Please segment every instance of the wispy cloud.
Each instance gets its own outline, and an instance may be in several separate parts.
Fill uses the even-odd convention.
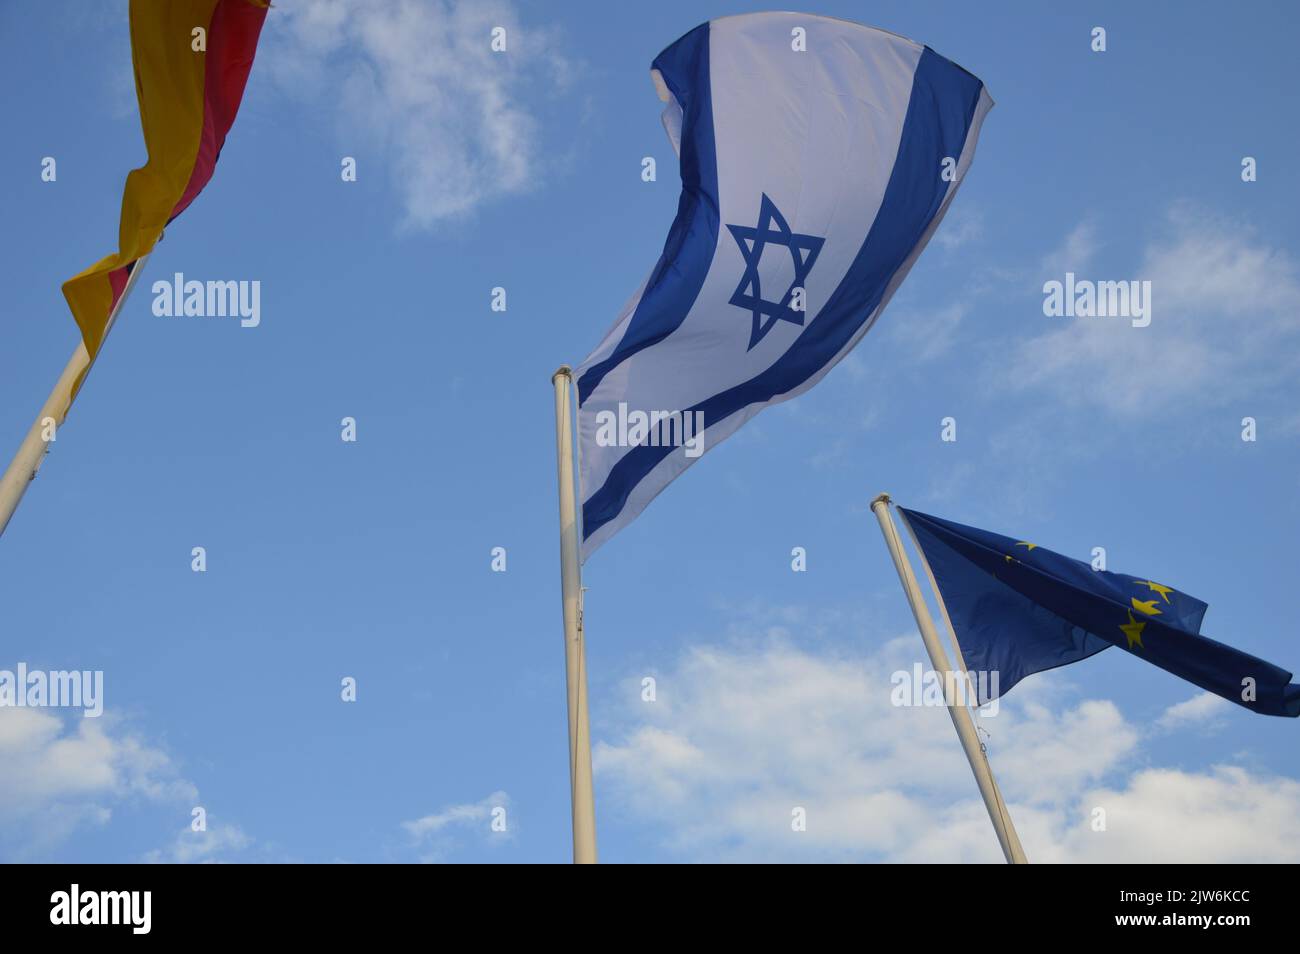
[[[912,353],[918,361],[924,362],[933,360],[949,352],[956,341],[956,333],[960,324],[970,311],[969,299],[954,301],[930,310],[907,312],[894,316],[891,323],[893,339]]]
[[[995,377],[1017,391],[1047,390],[1070,404],[1091,405],[1115,414],[1143,414],[1168,408],[1219,404],[1285,381],[1296,370],[1300,332],[1300,268],[1289,253],[1268,243],[1248,227],[1182,203],[1170,209],[1160,236],[1149,243],[1139,264],[1104,276],[1078,277],[1150,280],[1152,319],[1149,327],[1133,327],[1128,320],[1085,318],[1042,319],[1056,325],[1020,345],[1013,354],[1010,373],[1000,360]],[[1066,270],[1080,272],[1092,258],[1092,240],[1076,229],[1046,270],[1059,281]]]
[[[197,832],[188,827],[178,833],[170,844],[164,848],[150,852],[145,857],[145,862],[182,864],[215,863],[242,860],[242,854],[254,844],[253,840],[236,824],[217,823]]]
[[[977,208],[967,204],[958,203],[954,209],[946,216],[942,225],[935,233],[933,241],[946,251],[956,249],[976,241],[983,236],[983,215]]]
[[[430,862],[442,860],[460,843],[471,838],[486,843],[497,844],[512,838],[514,834],[514,821],[511,815],[509,794],[503,791],[498,791],[477,802],[451,805],[417,819],[402,822],[401,826],[419,851],[422,861]]]
[[[1082,273],[1090,266],[1098,249],[1097,227],[1092,220],[1085,220],[1074,227],[1065,237],[1060,245],[1044,256],[1039,268],[1042,280],[1059,279],[1068,271]]]
[[[1216,726],[1221,723],[1232,705],[1219,696],[1208,692],[1202,692],[1184,701],[1168,707],[1156,722],[1159,727],[1171,731],[1196,726],[1204,728]]]
[[[445,219],[466,215],[486,201],[530,190],[543,178],[548,165],[539,113],[571,86],[574,66],[552,29],[522,22],[513,2],[493,0],[281,0],[268,18],[259,65],[294,98],[319,100],[339,116],[341,147],[368,151],[389,165],[385,172],[402,198],[405,227],[427,230]],[[505,52],[491,50],[492,30],[505,29]]]

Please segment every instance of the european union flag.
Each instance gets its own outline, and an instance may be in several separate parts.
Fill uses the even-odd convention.
[[[1155,581],[1094,569],[1087,563],[1064,557],[1028,541],[1014,539],[900,508],[931,568],[969,672],[997,673],[997,689],[981,688],[980,704],[1005,692],[1027,675],[1075,662],[1114,645],[1196,685],[1258,713],[1295,717],[1300,715],[1300,685],[1291,684],[1292,674],[1260,659],[1200,635],[1200,626],[1208,604]]]

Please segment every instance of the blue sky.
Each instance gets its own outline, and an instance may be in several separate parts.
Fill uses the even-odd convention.
[[[167,233],[0,547],[0,668],[103,669],[107,712],[96,721],[62,710],[0,711],[0,857],[9,860],[560,861],[571,850],[550,373],[587,355],[655,261],[677,206],[678,180],[647,69],[656,52],[705,18],[752,10],[739,3],[281,3],[271,11],[243,106],[211,186]],[[995,98],[972,171],[937,237],[860,348],[811,393],[760,416],[670,488],[586,566],[586,612],[600,853],[603,860],[997,860],[997,845],[944,712],[888,705],[889,674],[924,656],[868,503],[882,489],[906,505],[1083,557],[1103,545],[1111,568],[1170,583],[1209,602],[1204,632],[1288,668],[1300,667],[1300,646],[1289,610],[1300,524],[1298,192],[1287,163],[1300,149],[1293,113],[1295,11],[1278,2],[1224,10],[1195,4],[858,4],[827,1],[815,9],[921,40],[980,76]],[[1031,860],[1300,860],[1300,775],[1294,723],[1211,704],[1192,686],[1117,652],[1021,683],[986,727],[990,754]],[[144,160],[132,90],[124,4],[0,6],[0,82],[9,131],[2,149],[0,443],[14,450],[77,341],[59,284],[113,248],[124,174]],[[1092,279],[1153,281],[1153,322],[1145,329],[1044,317],[1041,284],[1071,271]],[[179,271],[192,278],[261,281],[261,324],[153,316],[148,284]],[[508,27],[509,53],[487,53],[491,26]],[[940,441],[940,418],[957,417],[958,441]],[[340,181],[341,157],[357,158],[358,182]],[[790,831],[791,807],[807,808],[808,831]],[[193,806],[207,809],[208,832],[189,831]],[[790,571],[793,546],[807,548],[808,572]],[[208,572],[190,571],[192,547],[206,547]],[[658,182],[641,181],[642,157],[658,159]],[[1241,181],[1242,157],[1258,159],[1258,182]],[[1090,51],[1092,27],[1106,27],[1107,52]],[[357,419],[358,441],[340,441],[342,417]],[[357,679],[357,702],[340,701],[342,677]],[[493,287],[507,288],[507,312],[489,309]],[[57,159],[57,182],[40,181],[44,156]],[[658,701],[641,701],[643,677],[656,677]],[[491,808],[506,808],[507,831],[491,831]],[[1088,827],[1094,807],[1107,809],[1107,832]],[[496,546],[507,548],[507,572],[490,570]],[[1257,419],[1258,440],[1241,440],[1244,416]]]

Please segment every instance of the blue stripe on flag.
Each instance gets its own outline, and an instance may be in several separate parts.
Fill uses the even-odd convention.
[[[710,80],[709,23],[705,23],[685,35],[657,57],[651,66],[658,71],[683,110],[680,167],[683,187],[677,214],[666,241],[664,250],[650,277],[622,340],[609,357],[588,369],[578,381],[579,404],[583,404],[609,371],[644,348],[654,345],[676,330],[690,311],[709,271],[719,232],[717,169]]]
[[[762,403],[797,388],[835,358],[877,307],[894,275],[909,257],[938,211],[950,185],[938,175],[943,158],[961,156],[983,86],[976,77],[926,47],[919,59],[898,152],[878,215],[845,277],[812,322],[784,355],[756,377],[703,401],[690,411],[703,411],[706,429],[754,403]],[[583,505],[584,540],[621,513],[634,487],[677,447],[641,445],[631,449],[613,466],[605,483]],[[685,308],[676,318],[675,327],[684,318]],[[714,229],[717,222],[716,206],[712,211]],[[711,254],[701,265],[707,271]],[[669,327],[656,340],[670,334]]]

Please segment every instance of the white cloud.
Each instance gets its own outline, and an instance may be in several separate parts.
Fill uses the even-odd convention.
[[[1177,204],[1169,211],[1170,236],[1150,246],[1142,272],[1161,288],[1163,306],[1176,310],[1195,309],[1254,322],[1262,316],[1280,316],[1290,320],[1285,322],[1288,330],[1296,330],[1300,320],[1293,312],[1300,303],[1300,277],[1295,260],[1284,249],[1268,247],[1247,225],[1209,215],[1187,204]]]
[[[1093,404],[1115,413],[1144,413],[1167,408],[1220,403],[1287,381],[1297,368],[1297,338],[1300,331],[1300,267],[1285,250],[1270,246],[1249,228],[1181,204],[1170,209],[1162,236],[1148,245],[1139,266],[1098,275],[1083,272],[1082,262],[1091,260],[1091,240],[1074,232],[1063,251],[1051,259],[1049,278],[1061,279],[1068,268],[1080,278],[1151,281],[1151,325],[1134,328],[1127,319],[1054,318],[1052,329],[1025,342],[1013,352],[1010,373],[1000,356],[994,377],[1016,389],[1049,389],[1070,403]]]
[[[1040,703],[1032,701],[1010,710],[1012,718],[1006,727],[1000,727],[1007,738],[1007,745],[999,747],[996,766],[1000,782],[1008,793],[1023,802],[1052,806],[1062,804],[1062,793],[1074,791],[1103,777],[1136,750],[1140,738],[1112,701],[1088,700],[1069,710],[1057,713]]]
[[[17,854],[28,855],[61,843],[80,827],[107,824],[116,805],[134,801],[167,802],[193,802],[198,795],[193,785],[179,776],[168,755],[130,732],[119,730],[109,716],[91,719],[75,715],[65,721],[61,714],[45,709],[0,707],[0,828],[14,834],[5,841]]]
[[[509,794],[503,791],[497,791],[478,802],[447,806],[429,815],[400,823],[421,853],[421,860],[428,862],[441,860],[462,840],[475,835],[494,844],[512,838],[514,833],[514,821],[511,815]],[[500,817],[505,826],[504,830],[494,830],[493,825],[496,817]]]
[[[0,851],[17,859],[35,859],[71,839],[84,829],[111,825],[115,811],[129,806],[152,805],[167,813],[188,818],[193,807],[202,803],[195,784],[181,776],[171,756],[109,715],[92,719],[48,709],[0,707],[0,833]],[[187,826],[166,848],[146,853],[145,861],[190,862],[215,860],[251,845],[253,841],[234,824],[217,824],[205,832],[191,832]]]
[[[1219,724],[1226,713],[1232,708],[1231,704],[1219,696],[1208,692],[1202,692],[1184,701],[1168,707],[1156,722],[1160,727],[1170,731],[1192,726],[1210,727]]]
[[[1085,794],[1079,804],[1106,808],[1107,831],[1101,834],[1079,827],[1065,834],[1062,843],[1066,860],[1082,862],[1168,863],[1294,863],[1300,860],[1300,782],[1289,778],[1253,776],[1241,767],[1216,766],[1204,773],[1151,768],[1135,773],[1122,788],[1099,788]]]
[[[341,147],[386,157],[388,177],[403,198],[405,226],[427,230],[446,218],[464,215],[488,200],[525,191],[537,183],[547,165],[537,110],[569,86],[574,66],[559,50],[551,29],[522,25],[513,4],[504,0],[281,0],[269,15],[258,65],[292,95],[328,102],[330,114],[341,114]],[[506,29],[507,52],[495,53],[489,48],[494,27]]]
[[[639,679],[628,682],[624,729],[595,746],[599,795],[652,828],[676,855],[707,860],[781,860],[1000,861],[1000,852],[947,714],[939,708],[898,708],[889,703],[890,674],[920,660],[920,640],[913,634],[858,657],[819,655],[794,647],[780,637],[746,645],[695,648],[657,678],[658,702],[640,702]],[[989,742],[991,759],[1029,857],[1032,861],[1300,860],[1300,782],[1220,766],[1203,773],[1147,768],[1131,773],[1127,767],[1138,759],[1140,736],[1111,701],[1089,700],[1061,711],[1042,704],[1060,678],[1047,673],[1017,687],[996,717],[977,719]],[[797,806],[807,810],[807,831],[791,831],[791,811]],[[1106,809],[1107,831],[1093,831],[1091,811]]]
[[[253,840],[234,824],[211,824],[206,830],[197,832],[188,827],[179,832],[167,848],[147,853],[145,860],[152,863],[177,863],[181,864],[216,863],[229,860],[230,856],[242,852],[253,844]]]

